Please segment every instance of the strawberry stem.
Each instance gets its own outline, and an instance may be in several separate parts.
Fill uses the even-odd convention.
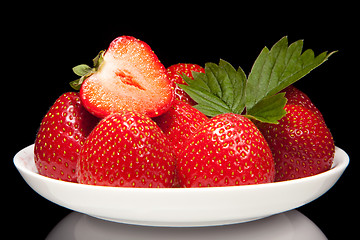
[[[93,60],[93,63],[94,67],[92,68],[85,64],[81,64],[76,66],[72,69],[74,73],[80,77],[79,79],[72,81],[69,83],[72,88],[76,90],[80,90],[82,84],[84,80],[96,72],[97,72],[103,61],[103,57],[105,52],[105,50],[101,50]]]

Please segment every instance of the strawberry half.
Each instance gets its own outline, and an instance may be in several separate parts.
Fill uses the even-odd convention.
[[[167,143],[166,138],[161,130],[154,121],[144,115],[133,112],[125,111],[121,113],[115,113],[103,119],[90,134],[81,150],[77,168],[78,183],[86,184],[125,187],[171,187],[174,181],[175,171],[175,163],[171,148]]]
[[[94,115],[102,118],[112,113],[121,112],[124,110],[130,110],[144,114],[150,117],[158,116],[167,110],[172,104],[174,96],[174,83],[168,78],[166,70],[150,47],[144,42],[129,36],[122,36],[113,40],[105,53],[100,53],[94,60],[94,68],[92,69],[85,65],[80,65],[74,68],[74,72],[83,76],[77,84],[71,83],[77,86],[81,84],[80,95],[84,106]]]
[[[228,186],[252,184],[267,183],[272,182],[275,177],[275,168],[273,158],[269,146],[260,132],[252,122],[248,118],[236,114],[229,113],[216,116],[200,127],[195,133],[183,146],[179,153],[179,159],[177,168],[179,181],[182,187],[209,187]]]
[[[170,79],[176,83],[182,84],[186,84],[181,75],[184,74],[191,79],[194,79],[192,75],[192,71],[203,73],[205,73],[205,69],[202,67],[196,64],[178,63],[167,68],[168,75]],[[185,102],[191,105],[195,105],[196,103],[187,93],[176,84],[175,85],[175,99],[181,101]]]
[[[333,161],[335,149],[333,138],[323,119],[311,110],[302,106],[293,105],[289,104],[284,107],[287,112],[286,116],[279,120],[279,124],[275,124],[261,123],[257,124],[267,141],[272,151],[276,165],[276,181],[283,181],[305,177],[317,174],[326,171],[330,169]]]
[[[86,110],[82,105],[80,99],[79,94],[74,92],[69,92],[60,96],[55,102],[43,119],[35,141],[35,146],[34,153],[36,166],[40,174],[49,177],[66,181],[76,182],[76,176],[75,171],[79,153],[81,148],[84,143],[86,138],[97,123],[98,119],[86,111]]]

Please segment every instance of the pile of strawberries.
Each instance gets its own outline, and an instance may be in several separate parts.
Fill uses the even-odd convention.
[[[166,69],[146,43],[133,37],[123,36],[115,39],[106,51],[101,51],[93,61],[93,67],[82,64],[72,69],[80,78],[70,83],[78,92],[67,92],[60,96],[42,120],[35,142],[35,161],[39,174],[56,179],[84,184],[125,187],[212,187],[267,183],[306,177],[326,171],[331,168],[335,150],[333,139],[321,113],[304,93],[292,86],[294,82],[325,61],[331,54],[315,57],[297,50],[302,43],[297,42],[287,47],[287,38],[283,38],[270,50],[264,48],[247,79],[241,68],[236,70],[222,59],[218,65],[209,62],[204,68],[195,64],[175,64]],[[277,86],[262,92],[262,81],[267,81],[266,86]],[[265,70],[257,74],[258,69],[267,69],[273,70],[267,76]],[[279,68],[283,70],[279,76],[273,77]]]

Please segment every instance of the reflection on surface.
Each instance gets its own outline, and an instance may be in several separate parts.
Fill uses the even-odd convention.
[[[175,240],[185,239],[208,240],[214,239],[218,240],[245,239],[247,240],[252,239],[282,240],[327,239],[321,231],[312,221],[296,210],[291,211],[276,215],[263,219],[251,222],[231,225],[211,227],[178,228],[137,226],[110,222],[94,218],[80,213],[74,212],[65,217],[50,233],[47,238],[49,240],[80,240],[85,239],[89,240],[96,239],[105,239],[110,240],[115,239],[120,240],[124,239],[129,240],[134,239],[138,240],[142,239],[151,240],[166,240],[170,239]]]

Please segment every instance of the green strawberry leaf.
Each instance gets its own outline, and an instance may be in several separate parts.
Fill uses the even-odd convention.
[[[234,113],[241,114],[245,106],[245,93],[246,77],[244,73],[240,68],[237,72],[228,62],[221,59],[219,65],[212,63],[205,63],[205,74],[203,73],[191,72],[193,73],[194,81],[185,75],[181,76],[188,85],[178,84],[198,105],[193,106],[208,116],[215,116],[224,113],[232,112]]]
[[[81,64],[72,68],[73,71],[76,75],[81,77],[82,76],[86,75],[92,71],[92,68],[85,64]]]
[[[264,47],[254,64],[249,75],[246,90],[246,107],[248,111],[264,98],[275,94],[292,84],[326,61],[334,52],[329,53],[325,52],[315,57],[313,51],[309,49],[302,54],[303,41],[301,40],[294,42],[288,48],[288,42],[287,37],[284,37],[276,43],[270,50],[266,47]]]
[[[297,41],[288,46],[288,41],[287,37],[283,37],[269,50],[266,46],[260,53],[255,62],[247,79],[245,74],[241,68],[236,71],[228,62],[221,59],[219,65],[210,62],[205,65],[205,74],[201,73],[193,72],[194,81],[184,75],[182,76],[187,85],[178,84],[192,99],[198,103],[195,107],[206,115],[213,116],[229,112],[240,114],[246,109],[246,116],[263,122],[276,124],[287,113],[284,109],[287,100],[284,93],[278,93],[304,76],[327,60],[334,52],[328,53],[324,52],[315,57],[314,53],[311,49],[307,50],[302,53],[303,44],[302,40]]]
[[[265,98],[260,101],[253,107],[249,110],[247,111],[246,116],[249,118],[255,119],[259,121],[264,122],[275,124],[278,124],[278,120],[285,116],[286,115],[286,111],[284,110],[287,100],[285,97],[285,93],[281,93],[268,97]]]
[[[76,66],[72,68],[73,72],[78,76],[80,76],[80,78],[70,82],[71,83],[69,83],[72,88],[76,90],[80,90],[82,84],[84,80],[96,72],[100,67],[103,61],[103,55],[104,57],[105,50],[103,50],[98,53],[98,55],[93,59],[93,63],[94,67],[92,68],[89,66],[85,64],[81,64]]]
[[[88,76],[82,76],[82,77],[76,80],[72,81],[69,83],[71,87],[75,90],[80,90],[81,86],[83,82],[87,77]]]

